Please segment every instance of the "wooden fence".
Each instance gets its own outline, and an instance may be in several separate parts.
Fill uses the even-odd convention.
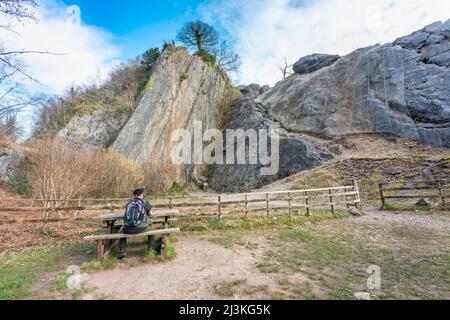
[[[338,210],[354,207],[360,211],[362,210],[359,190],[356,180],[351,185],[338,187],[287,191],[265,192],[238,194],[205,195],[194,197],[156,197],[150,199],[155,209],[180,209],[182,216],[191,217],[215,217],[219,219],[226,217],[250,218],[255,215],[269,217],[282,211],[284,215],[291,216],[303,214],[310,215],[313,210],[324,209],[329,210],[333,215]],[[37,199],[21,200],[29,203],[18,206],[8,206],[8,202],[13,199],[0,199],[0,212],[13,213],[25,213],[25,217],[21,217],[16,219],[0,220],[0,223],[29,222],[48,221],[46,222],[92,220],[93,215],[98,215],[98,211],[107,211],[111,213],[123,212],[125,205],[129,199],[78,199],[72,200],[50,199]],[[41,219],[27,217],[27,213],[42,213]],[[52,216],[58,214],[57,218]]]
[[[384,208],[388,206],[390,199],[403,200],[426,199],[434,200],[440,203],[444,208],[448,206],[447,200],[450,200],[450,180],[431,180],[427,181],[411,181],[389,182],[380,183],[379,186],[381,201]]]

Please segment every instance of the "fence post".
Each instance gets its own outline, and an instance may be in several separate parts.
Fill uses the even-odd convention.
[[[289,209],[289,217],[292,218],[292,195],[290,192],[289,195],[288,203]]]
[[[447,206],[444,194],[441,183],[438,183],[438,185],[439,195],[441,196],[443,208],[445,208]]]
[[[331,211],[333,215],[335,214],[334,205],[333,201],[334,201],[332,194],[332,190],[330,189],[328,190],[330,195]]]
[[[306,199],[305,197],[306,207],[306,216],[308,216],[309,218],[310,214],[309,199],[308,193],[309,192],[305,191],[305,195]]]
[[[170,196],[169,199],[169,210],[172,210],[173,208],[172,202],[172,198]]]
[[[48,201],[44,201],[44,206],[45,210],[44,208],[43,219],[46,220],[50,217],[50,215],[48,209]]]
[[[269,197],[269,193],[266,193],[266,204],[267,214],[267,218],[270,218],[270,212]]]
[[[219,194],[218,199],[218,219],[221,220],[221,197]]]
[[[248,206],[248,196],[249,195],[245,194],[245,219],[248,219],[248,213],[249,215]]]
[[[356,179],[353,180],[353,185],[356,193],[358,194],[354,197],[356,198],[355,201],[359,201],[355,203],[355,208],[359,210],[360,214],[362,214],[363,206],[362,208],[362,203],[361,199],[360,194],[358,183]]]
[[[386,202],[384,192],[383,185],[381,182],[379,185],[380,194],[382,203],[382,207],[385,208],[386,204]]]

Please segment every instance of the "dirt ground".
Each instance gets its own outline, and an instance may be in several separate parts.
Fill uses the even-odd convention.
[[[398,214],[370,209],[364,217],[329,221],[295,227],[268,229],[253,231],[225,231],[212,234],[180,236],[174,244],[177,254],[176,259],[166,262],[135,265],[133,258],[107,271],[83,275],[84,299],[328,299],[353,299],[356,292],[368,292],[366,281],[369,276],[365,270],[372,264],[379,265],[382,271],[382,284],[381,289],[369,292],[371,299],[423,299],[450,298],[450,212],[431,213],[403,212]]]

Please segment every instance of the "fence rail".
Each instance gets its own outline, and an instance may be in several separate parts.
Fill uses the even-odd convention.
[[[379,184],[379,188],[382,205],[384,208],[389,204],[388,199],[438,199],[443,207],[448,207],[447,200],[450,200],[450,180],[418,180],[416,181],[384,182]],[[401,184],[401,186],[397,185]]]
[[[194,197],[154,197],[150,199],[155,209],[183,209],[182,216],[207,216],[221,219],[226,216],[239,215],[243,218],[248,218],[253,213],[262,213],[269,218],[273,212],[285,210],[287,215],[291,217],[296,214],[296,210],[302,209],[306,215],[310,215],[312,210],[325,208],[333,214],[340,208],[349,208],[354,207],[361,211],[361,200],[358,185],[355,180],[352,185],[337,187],[314,189],[234,194],[203,195]],[[93,213],[107,210],[112,213],[118,210],[123,210],[126,203],[130,199],[77,199],[73,200],[53,199],[28,199],[28,205],[20,206],[3,206],[10,199],[0,199],[0,212],[13,213],[32,213],[43,212],[42,221],[68,221],[67,217],[63,217],[64,214],[72,214],[72,221],[79,221],[90,220],[82,217],[83,213]],[[32,219],[20,218],[0,220],[0,223],[21,222],[35,221],[40,220],[33,217]],[[59,214],[59,219],[52,217],[54,213]]]

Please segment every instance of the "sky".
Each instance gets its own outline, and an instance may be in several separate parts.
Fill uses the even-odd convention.
[[[199,19],[214,25],[229,42],[241,57],[242,65],[234,81],[239,84],[257,83],[273,85],[283,77],[279,69],[286,59],[291,65],[301,57],[313,53],[346,54],[358,48],[375,44],[390,42],[399,37],[410,33],[436,21],[445,21],[450,18],[450,1],[446,0],[247,0],[145,0],[114,1],[98,0],[36,0],[39,5],[36,11],[39,23],[15,24],[15,33],[0,30],[0,39],[8,48],[50,51],[61,55],[28,55],[24,57],[28,72],[40,82],[30,84],[31,89],[49,94],[61,94],[69,85],[91,83],[105,78],[108,73],[122,61],[134,57],[149,48],[161,45],[164,40],[174,39],[178,30],[184,22]]]

